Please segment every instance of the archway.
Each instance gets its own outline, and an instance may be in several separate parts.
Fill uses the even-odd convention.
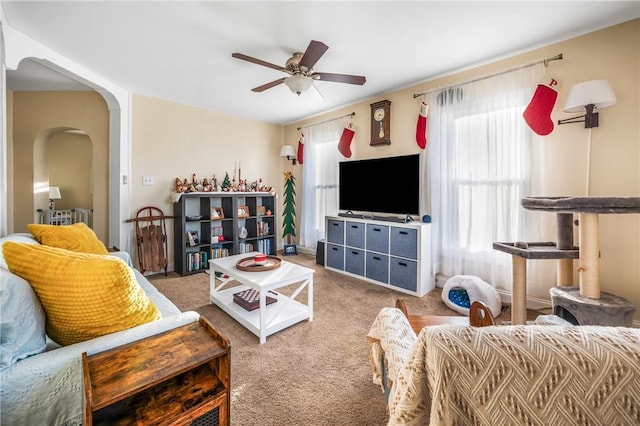
[[[117,246],[124,250],[130,249],[131,232],[130,227],[119,226],[130,216],[130,188],[128,184],[130,169],[130,107],[131,101],[129,92],[115,85],[111,82],[77,64],[65,57],[6,25],[3,21],[0,27],[4,44],[4,59],[1,70],[2,80],[6,81],[6,70],[15,70],[23,59],[30,58],[47,67],[88,86],[103,97],[107,105],[109,119],[108,142],[108,199],[106,203],[108,212],[107,217],[108,224],[105,239],[109,246]],[[13,204],[13,198],[11,176],[5,168],[0,173],[8,184],[0,189],[0,205],[7,206]],[[3,132],[0,136],[3,148],[1,152],[6,152],[8,144],[7,134]],[[3,216],[0,220],[0,229],[6,228],[7,218]],[[6,121],[7,114],[5,109],[1,118]],[[0,158],[0,164],[6,164],[6,158]],[[5,93],[1,93],[3,104],[6,100]],[[8,219],[15,221],[15,217],[8,215]]]
[[[94,183],[92,162],[93,154],[93,144],[89,135],[81,129],[67,128],[47,129],[39,135],[34,142],[33,172],[34,176],[34,204],[38,211],[46,212],[48,208],[48,201],[47,197],[49,187],[58,187],[61,198],[55,201],[55,210],[72,211],[87,211],[89,216],[93,208]],[[82,220],[91,225],[90,217],[82,218]],[[49,216],[42,215],[39,221]]]

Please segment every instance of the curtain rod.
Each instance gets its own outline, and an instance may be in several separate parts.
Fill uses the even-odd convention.
[[[440,87],[427,90],[416,94],[412,94],[414,99],[425,94],[430,92],[437,91],[450,87],[459,85],[472,83],[511,72],[526,68],[537,65],[543,63],[546,68],[548,63],[552,61],[559,60],[563,60],[563,54],[561,53],[554,57],[529,63],[498,72],[493,73],[488,75],[470,80],[451,84]]]
[[[356,114],[357,113],[353,112],[349,114],[348,114],[338,117],[318,122],[305,125],[297,128],[298,131],[304,128],[310,127],[316,125],[322,124],[333,121],[343,118],[348,117],[352,117],[356,115]]]

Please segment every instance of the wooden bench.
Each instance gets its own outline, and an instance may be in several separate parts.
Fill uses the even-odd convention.
[[[419,334],[423,327],[438,325],[462,325],[479,327],[495,325],[495,321],[489,308],[483,303],[479,301],[474,301],[470,308],[469,317],[455,316],[429,315],[409,315],[405,302],[401,299],[397,299],[395,307],[403,312],[416,334]]]

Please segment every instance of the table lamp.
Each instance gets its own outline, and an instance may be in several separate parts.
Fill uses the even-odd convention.
[[[55,207],[55,200],[60,199],[61,199],[61,195],[59,187],[51,186],[53,187],[49,187],[49,209],[54,211]]]

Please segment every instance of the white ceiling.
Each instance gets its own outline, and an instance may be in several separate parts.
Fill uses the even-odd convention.
[[[277,124],[286,124],[452,72],[640,17],[640,1],[495,2],[423,1],[400,2],[392,1],[321,1],[255,2],[235,1],[163,2],[83,1],[57,2],[2,1],[2,8],[8,25],[126,90],[136,93]],[[251,92],[252,88],[285,76],[283,72],[231,58],[232,52],[239,52],[281,66],[296,51],[304,51],[311,39],[323,41],[330,48],[316,64],[315,71],[367,76],[367,82],[362,86],[328,82],[315,82],[322,96],[312,89],[297,97],[283,84],[260,93]],[[24,61],[17,70],[7,72],[7,87],[11,90],[78,90],[84,87],[33,61]]]

